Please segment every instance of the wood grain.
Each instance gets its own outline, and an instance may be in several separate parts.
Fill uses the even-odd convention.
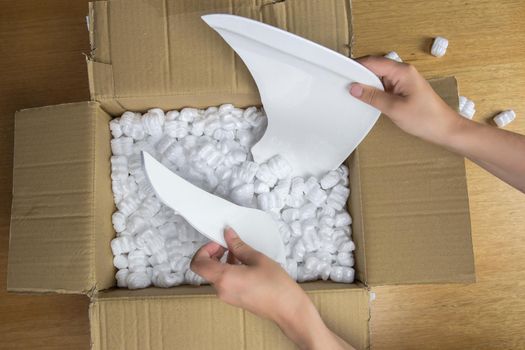
[[[371,323],[371,349],[525,349],[525,196],[484,171],[471,162],[466,161],[477,278],[477,283],[470,285],[443,285],[389,286],[374,288],[377,298],[372,304]],[[474,119],[481,122],[488,122],[494,114],[504,109],[513,108],[519,117],[506,128],[516,132],[525,133],[525,17],[525,3],[521,1],[406,1],[353,1],[354,32],[355,36],[354,55],[382,54],[395,49],[403,59],[413,64],[428,78],[454,74],[458,78],[460,93],[475,101],[477,112]],[[450,43],[447,55],[439,59],[428,55],[431,38],[438,35],[448,38]]]
[[[85,23],[87,11],[87,1],[52,0],[43,1],[20,0],[16,1],[3,1],[0,15],[0,163],[0,349],[89,349],[88,298],[80,295],[19,295],[6,292],[6,277],[12,180],[13,131],[13,114],[18,109],[89,99],[84,53],[89,52],[89,41]]]
[[[89,349],[89,333],[87,313],[88,300],[85,296],[63,295],[23,295],[7,294],[5,289],[12,179],[13,114],[16,109],[89,99],[84,55],[89,49],[84,17],[87,13],[87,0],[4,1],[0,15],[0,125],[0,319],[0,349]],[[525,197],[521,194],[467,161],[468,180],[478,283],[470,285],[391,286],[374,288],[378,298],[372,304],[372,349],[524,349],[525,342]],[[525,4],[521,1],[497,1],[475,0],[452,1],[384,0],[354,0],[354,55],[382,54],[394,49],[406,60],[414,64],[428,78],[454,74],[458,77],[461,93],[475,100],[477,109],[476,120],[486,122],[495,112],[512,107],[519,117],[507,129],[525,134]],[[431,37],[441,35],[450,39],[450,47],[446,56],[440,59],[427,55]]]

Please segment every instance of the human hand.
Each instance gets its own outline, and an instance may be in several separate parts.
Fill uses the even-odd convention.
[[[225,230],[224,237],[228,247],[227,263],[223,263],[219,261],[226,252],[225,248],[214,242],[207,243],[195,253],[190,266],[191,270],[203,277],[216,289],[218,297],[226,303],[243,308],[253,313],[276,322],[286,335],[302,349],[353,349],[329,330],[325,325],[311,301],[305,293],[276,262],[244,243],[231,228]]]
[[[350,94],[362,101],[373,106],[385,114],[399,127],[406,132],[428,141],[443,145],[448,144],[448,137],[459,129],[461,125],[465,120],[449,107],[434,91],[430,85],[412,65],[401,63],[382,57],[367,56],[356,60],[377,75],[383,81],[385,92],[363,84],[353,83],[350,88]]]
[[[216,290],[219,298],[229,304],[243,308],[263,317],[277,321],[285,314],[292,313],[306,302],[307,297],[303,291],[278,264],[263,254],[255,250],[243,242],[237,235],[233,229],[226,229],[224,235],[229,249],[227,263],[223,264],[219,260],[227,250],[214,242],[206,244],[195,254],[191,263],[191,269],[211,283]]]

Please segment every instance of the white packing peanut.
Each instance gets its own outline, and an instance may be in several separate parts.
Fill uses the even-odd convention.
[[[148,259],[149,264],[153,266],[157,266],[164,263],[168,263],[168,254],[166,250],[167,249],[162,248],[150,256]]]
[[[133,152],[133,139],[130,137],[118,137],[120,138],[112,139],[111,142],[111,146],[112,154],[115,155],[119,155],[128,156],[132,154]]]
[[[155,286],[163,288],[167,288],[177,286],[183,283],[184,281],[184,275],[179,273],[161,272],[157,275],[156,275],[152,282]]]
[[[164,247],[164,239],[160,235],[156,229],[149,228],[139,233],[135,237],[135,245],[138,249],[142,249],[147,255],[153,255]]]
[[[142,126],[146,134],[154,136],[158,136],[162,135],[163,131],[163,127],[165,122],[165,115],[163,110],[157,108],[151,109],[145,114],[141,118]]]
[[[268,184],[258,179],[254,181],[254,192],[257,194],[265,193],[270,191],[270,188]]]
[[[194,272],[190,269],[189,269],[187,270],[186,271],[184,277],[185,282],[192,285],[200,285],[206,283],[206,280],[202,277]]]
[[[117,286],[121,288],[125,288],[128,286],[127,283],[127,277],[129,273],[129,270],[127,269],[122,269],[118,270],[115,276],[115,277],[117,281]]]
[[[121,155],[119,156],[113,156],[110,158],[111,166],[111,179],[114,180],[121,181],[127,179],[127,178],[129,174],[128,163],[128,158],[125,156]]]
[[[122,236],[120,237],[114,238],[111,242],[111,248],[114,256],[115,255],[120,255],[125,253],[129,253],[130,251],[134,250],[135,246],[134,242],[132,238],[128,236]]]
[[[265,193],[262,193],[257,196],[257,200],[259,208],[265,211],[280,210],[284,205],[285,204],[283,199],[275,192],[273,191]]]
[[[335,265],[331,267],[330,278],[333,282],[352,283],[354,280],[354,273],[355,275],[354,269],[350,267],[340,266]]]
[[[338,185],[334,187],[333,187],[329,194],[327,198],[327,206],[331,207],[338,211],[343,209],[346,204],[347,201],[350,193],[350,190],[346,187],[342,185]]]
[[[329,171],[320,181],[321,188],[325,190],[333,187],[338,184],[338,183],[340,179],[340,174],[336,171]]]
[[[401,58],[398,54],[398,53],[394,51],[391,51],[384,55],[384,57],[398,62],[403,62]]]
[[[355,250],[355,245],[353,241],[349,240],[347,241],[345,241],[341,242],[338,248],[339,252],[350,252]]]
[[[113,138],[118,138],[123,135],[123,132],[120,124],[119,119],[112,119],[109,124],[110,130],[112,134]]]
[[[128,266],[128,260],[127,255],[123,254],[119,254],[121,255],[115,255],[113,261],[113,265],[118,269],[126,269]]]
[[[278,179],[283,179],[287,177],[291,174],[292,170],[291,165],[280,155],[276,155],[274,156],[268,160],[267,164],[269,169],[277,178]]]
[[[475,109],[475,103],[471,100],[464,96],[460,96],[459,99],[459,114],[468,119],[472,119],[475,114],[476,110]]]
[[[180,114],[178,118],[183,121],[188,122],[188,123],[193,121],[200,116],[199,110],[194,108],[192,108],[186,107],[188,108],[183,108],[180,112]]]
[[[251,161],[247,161],[243,163],[242,162],[239,173],[239,178],[242,182],[247,183],[252,183],[259,169],[259,165],[256,163]]]
[[[500,128],[504,127],[505,126],[512,122],[516,117],[515,111],[511,110],[507,110],[498,114],[494,117],[493,118],[494,123]]]
[[[128,268],[130,272],[141,271],[145,271],[146,268],[148,264],[147,257],[146,253],[142,250],[138,249],[135,249],[128,254]]]
[[[296,208],[288,208],[283,210],[281,216],[284,221],[288,223],[290,223],[294,221],[299,219],[300,215],[300,211]]]
[[[252,206],[254,198],[254,187],[253,183],[247,183],[242,185],[238,186],[231,191],[230,195],[233,202],[239,205],[246,206]]]
[[[290,224],[290,229],[291,227],[292,234],[294,237],[298,237],[302,236],[303,231],[302,230],[302,226],[300,221],[298,220],[294,221],[293,220]]]
[[[334,226],[337,227],[347,226],[351,224],[352,222],[351,216],[350,216],[348,212],[343,212],[341,213],[336,215],[335,218]]]
[[[326,192],[319,187],[315,186],[313,186],[308,192],[305,197],[312,203],[319,207],[324,203],[327,198],[327,196]]]
[[[140,289],[145,288],[151,285],[151,279],[147,272],[145,271],[138,271],[136,272],[132,272],[127,275],[126,282],[129,289]]]
[[[123,215],[128,216],[139,208],[141,202],[137,194],[133,193],[131,193],[125,197],[119,202],[116,205],[118,209]]]
[[[299,209],[300,220],[306,220],[312,218],[314,218],[316,216],[317,206],[311,203],[307,203]]]
[[[447,50],[449,43],[449,42],[446,38],[438,36],[434,40],[431,49],[431,54],[436,57],[443,57],[445,54]]]
[[[166,115],[165,119],[166,121],[170,121],[174,120],[178,118],[180,114],[178,111],[174,110],[167,112]]]
[[[171,137],[180,139],[185,137],[189,132],[188,123],[185,121],[179,119],[175,120],[166,122],[165,127],[166,133]]]
[[[240,205],[266,210],[278,223],[279,233],[285,245],[287,260],[285,267],[290,276],[299,281],[332,278],[335,282],[353,282],[353,253],[355,246],[351,239],[351,218],[345,209],[349,194],[348,183],[348,168],[343,165],[319,178],[290,177],[292,169],[282,156],[276,155],[263,164],[253,163],[249,150],[265,130],[267,123],[263,112],[254,107],[243,110],[228,104],[203,110],[188,108],[178,111],[150,110],[142,116],[138,113],[127,112],[109,123],[113,135],[111,164],[112,188],[118,210],[111,217],[117,236],[111,244],[114,254],[114,264],[119,270],[116,276],[118,286],[125,288],[144,288],[151,285],[166,288],[184,283],[199,284],[207,282],[189,269],[190,259],[198,248],[208,240],[172,210],[159,202],[142,168],[141,151],[147,151],[173,171],[199,187]]]
[[[336,259],[338,264],[342,266],[347,266],[351,267],[354,265],[354,261],[353,254],[349,252],[339,252]]]
[[[276,175],[270,170],[269,166],[265,163],[260,165],[258,170],[256,174],[256,178],[265,183],[270,187],[274,187],[278,179]]]
[[[114,228],[117,233],[123,232],[126,228],[126,216],[119,211],[117,211],[112,214],[112,223]]]

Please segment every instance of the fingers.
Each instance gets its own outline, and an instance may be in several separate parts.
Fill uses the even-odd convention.
[[[207,280],[209,282],[213,284],[222,274],[224,270],[224,265],[219,262],[219,260],[225,252],[225,249],[215,242],[210,242],[201,247],[194,255],[190,265],[190,269]]]
[[[378,109],[382,112],[389,115],[392,111],[394,105],[399,101],[400,97],[396,95],[391,94],[367,85],[356,83],[352,83],[350,89],[350,94],[354,97]]]
[[[355,60],[380,77],[388,76],[397,68],[400,63],[383,57],[373,56],[364,56]]]
[[[236,258],[234,254],[230,252],[227,253],[227,258],[226,263],[233,265],[237,265],[240,264],[240,261]]]
[[[392,75],[398,70],[407,64],[400,63],[384,57],[372,56],[364,56],[355,60],[367,68],[381,78],[386,76],[387,77]]]
[[[259,260],[261,258],[262,254],[251,247],[242,241],[232,228],[227,228],[224,233],[224,237],[228,246],[228,250],[241,262],[248,265],[252,265],[256,264]]]

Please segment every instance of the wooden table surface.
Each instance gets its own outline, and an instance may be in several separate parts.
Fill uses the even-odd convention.
[[[87,0],[19,0],[3,2],[0,19],[0,199],[0,349],[89,349],[88,300],[86,296],[64,295],[8,295],[5,290],[12,178],[13,114],[17,109],[89,99],[84,53],[89,51],[88,38],[84,18],[87,13]],[[477,283],[469,285],[436,285],[392,286],[373,288],[378,298],[372,303],[371,342],[372,349],[525,349],[525,196],[466,160],[477,277]],[[459,81],[460,93],[476,101],[476,120],[486,123],[495,112],[512,107],[518,116],[516,121],[508,126],[509,130],[525,133],[525,3],[521,0],[510,1],[466,0],[459,1],[443,0],[429,1],[407,0],[353,0],[355,38],[354,55],[381,54],[394,49],[404,59],[414,64],[428,78],[455,74]],[[431,37],[441,35],[451,40],[446,57],[439,59],[428,54]]]

